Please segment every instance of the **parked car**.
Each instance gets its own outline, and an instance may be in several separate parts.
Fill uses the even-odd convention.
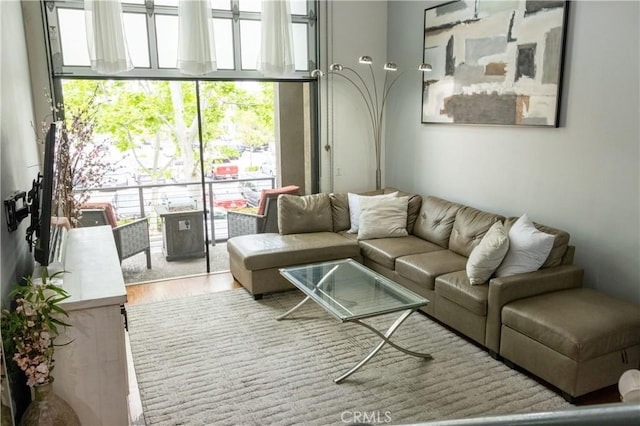
[[[168,209],[193,210],[197,209],[198,205],[198,200],[195,198],[188,195],[182,194],[163,193],[161,196],[161,201],[164,206]]]
[[[151,185],[155,182],[153,182],[153,177],[149,174],[143,173],[136,175],[136,182],[140,185]],[[156,184],[162,184],[166,183],[166,179],[163,177],[157,177]]]
[[[130,176],[125,170],[117,169],[112,171],[108,172],[104,175],[103,180],[104,186],[108,186],[123,187],[129,186],[129,180]]]
[[[214,220],[226,220],[227,216],[227,211],[223,208],[215,206],[214,207],[213,212],[213,216]]]
[[[211,173],[214,180],[227,179],[227,178],[234,179],[238,179],[239,170],[237,165],[232,163],[230,159],[226,158],[218,158],[213,160],[212,170]]]
[[[269,158],[267,159],[261,163],[260,167],[260,171],[265,174],[271,176],[275,176],[277,170],[276,163],[274,158]]]
[[[261,195],[261,191],[257,188],[255,184],[251,182],[240,182],[240,190],[242,195],[245,199],[248,207],[254,207],[258,206],[259,200]]]
[[[113,197],[112,202],[118,220],[134,218],[138,218],[142,216],[141,214],[140,197],[137,189],[126,189],[124,190],[118,190]]]
[[[247,200],[243,198],[241,193],[235,192],[215,192],[214,195],[214,206],[228,210],[238,209],[247,207]]]

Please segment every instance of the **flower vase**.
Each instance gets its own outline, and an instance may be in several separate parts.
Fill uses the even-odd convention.
[[[22,426],[40,426],[44,425],[51,426],[80,426],[80,422],[77,415],[69,404],[53,392],[52,383],[33,387],[35,396],[32,402],[30,403],[22,417],[20,424]]]

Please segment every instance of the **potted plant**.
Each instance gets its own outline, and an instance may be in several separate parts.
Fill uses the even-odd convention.
[[[33,279],[27,276],[24,285],[18,285],[11,295],[15,299],[14,308],[2,310],[2,334],[8,361],[12,361],[26,375],[27,385],[33,389],[33,398],[22,418],[21,424],[27,425],[40,424],[53,424],[80,425],[78,417],[68,404],[54,394],[52,390],[55,346],[63,346],[54,341],[60,335],[61,327],[70,326],[61,319],[68,314],[59,304],[70,296],[63,289],[53,284],[53,279],[62,272],[48,276],[44,267],[42,278]]]

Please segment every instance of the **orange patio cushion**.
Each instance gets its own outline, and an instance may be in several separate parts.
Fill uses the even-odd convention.
[[[299,195],[299,186],[295,185],[290,185],[285,187],[270,189],[263,189],[261,193],[260,202],[259,200],[257,215],[264,215],[266,206],[266,202],[268,198],[277,198],[279,195],[284,194]]]

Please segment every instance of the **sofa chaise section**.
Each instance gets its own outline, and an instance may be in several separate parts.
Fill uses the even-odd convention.
[[[258,300],[265,293],[275,292],[293,288],[290,282],[280,275],[279,269],[283,267],[348,258],[362,262],[357,242],[333,232],[306,233],[283,235],[272,233],[238,236],[228,240],[227,249],[229,253],[231,274]]]

